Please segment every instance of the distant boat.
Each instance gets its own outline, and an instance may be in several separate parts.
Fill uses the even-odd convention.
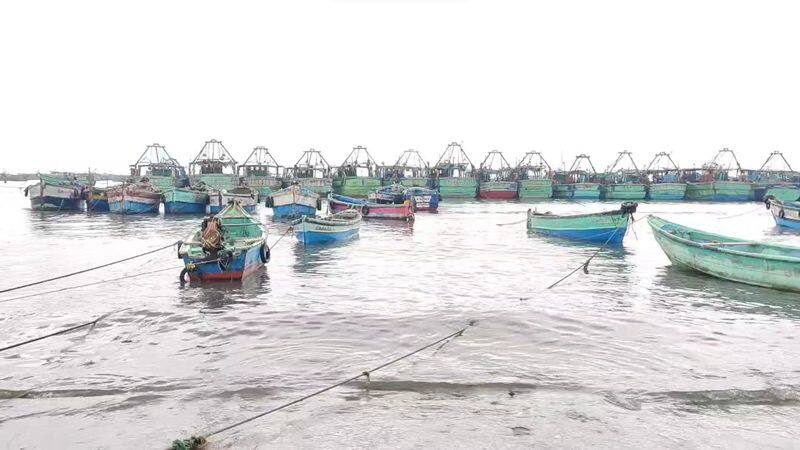
[[[79,181],[75,176],[68,174],[38,174],[39,182],[33,185],[26,187],[24,192],[30,199],[31,207],[33,210],[56,211],[79,211],[83,209],[83,193],[86,186]]]
[[[270,251],[266,241],[267,234],[262,224],[246,212],[237,201],[226,206],[222,211],[211,218],[204,219],[201,227],[195,231],[179,245],[178,254],[186,266],[180,275],[182,280],[187,273],[191,280],[207,281],[216,280],[239,280],[254,272],[270,260]]]
[[[160,197],[158,202],[164,201],[166,213],[191,212],[202,207],[204,212],[207,196],[199,198],[186,187],[189,183],[188,177],[183,167],[169,154],[164,146],[156,143],[147,146],[135,163],[130,166],[130,173],[131,177],[125,184],[107,189],[109,197],[109,208],[110,212],[126,214],[158,213],[158,205],[155,199],[156,194]]]
[[[357,211],[353,209],[348,209],[337,213],[331,214],[323,218],[319,218],[310,216],[303,216],[291,223],[298,239],[305,244],[322,244],[340,241],[348,240],[358,236],[361,220],[361,214]]]
[[[413,211],[437,211],[441,195],[438,191],[422,187],[405,187],[400,184],[396,183],[380,188],[368,196],[368,200],[378,203],[402,204],[405,201],[410,201],[412,206]]]
[[[800,200],[800,173],[794,171],[784,156],[780,151],[772,151],[760,169],[756,171],[757,177],[756,182],[758,190],[763,192],[756,193],[755,200],[759,200],[769,198],[774,198],[784,202],[791,202]]]
[[[520,199],[547,199],[553,197],[553,170],[540,152],[534,151],[528,151],[518,164],[515,170],[517,175],[519,186],[518,194]]]
[[[654,157],[645,171],[648,183],[647,188],[647,199],[655,201],[673,201],[684,200],[686,193],[686,184],[682,182],[681,172],[678,166],[667,152],[659,152]]]
[[[265,202],[266,206],[273,209],[273,217],[277,219],[286,218],[295,218],[303,216],[314,216],[317,210],[321,209],[321,199],[317,193],[309,189],[302,187],[298,184],[294,184],[283,189],[273,192],[267,196]]]
[[[484,160],[480,165],[478,171],[479,182],[478,187],[478,197],[483,199],[506,200],[517,198],[518,192],[518,184],[513,169],[500,151],[494,150],[488,153]]]
[[[799,292],[800,288],[800,248],[755,242],[708,233],[673,223],[652,215],[647,218],[656,240],[672,263],[679,266],[691,269],[726,280],[764,287]]]
[[[475,198],[477,194],[478,181],[475,176],[475,168],[461,146],[457,142],[452,142],[447,147],[432,170],[430,187],[439,191],[443,198]]]
[[[644,175],[640,172],[632,156],[631,152],[627,151],[620,151],[614,163],[610,165],[603,175],[603,183],[601,186],[601,198],[608,200],[644,200],[647,194],[647,192]],[[629,163],[626,167],[626,162]]]
[[[332,186],[331,167],[320,152],[312,148],[304,152],[292,168],[287,168],[284,178],[285,183],[287,186],[295,183],[304,188],[318,194],[327,195],[327,193],[332,192]]]
[[[173,188],[163,192],[163,198],[165,214],[205,214],[209,200],[209,195],[202,182],[195,187]]]
[[[411,221],[414,220],[414,214],[411,202],[407,200],[400,204],[370,202],[366,200],[354,198],[331,193],[328,197],[330,211],[338,212],[350,209],[355,209],[359,211],[365,219],[391,219]]]
[[[240,179],[236,173],[237,167],[237,162],[221,141],[213,140],[206,141],[196,156],[189,164],[189,178],[191,185],[197,185],[202,182],[208,190],[209,198],[221,192],[236,189],[240,184]]]
[[[800,229],[800,202],[794,201],[784,202],[776,198],[768,197],[765,201],[767,208],[771,213],[777,225],[795,229]]]
[[[188,185],[189,181],[183,166],[169,154],[164,146],[157,143],[154,143],[147,146],[135,163],[130,166],[130,177],[134,180],[138,180],[143,177],[147,177],[148,181],[154,189],[162,192],[177,187],[184,187]]]
[[[699,169],[689,169],[684,171],[687,181],[686,200],[729,202],[754,200],[754,184],[747,180],[745,173],[738,161],[734,152],[726,148],[722,148],[710,162],[705,164]]]
[[[160,204],[162,200],[162,193],[154,187],[146,176],[137,181],[130,180],[122,184],[108,188],[107,190],[109,209],[110,213],[125,214],[139,214],[158,213]]]
[[[348,156],[340,166],[333,171],[333,192],[342,195],[354,197],[367,197],[372,192],[381,187],[381,179],[378,173],[378,165],[365,147],[357,146],[353,148]]]
[[[223,210],[226,206],[236,202],[246,211],[251,214],[255,213],[258,202],[258,192],[250,187],[244,186],[221,190],[214,190],[209,194],[208,207],[209,214],[216,214]]]
[[[580,240],[594,241],[612,244],[618,244],[622,242],[626,233],[631,216],[637,209],[637,203],[627,202],[621,204],[621,209],[596,213],[573,215],[555,215],[549,212],[544,213],[528,210],[527,227],[530,232],[571,239]]]
[[[553,187],[553,198],[568,199],[576,199],[597,200],[601,197],[600,185],[597,172],[594,167],[589,156],[585,154],[578,154],[575,159],[569,170],[562,172],[556,172]]]
[[[285,169],[279,165],[273,156],[266,147],[259,146],[255,147],[244,163],[238,166],[237,171],[238,175],[243,178],[248,186],[258,191],[259,198],[264,198],[272,192],[281,189],[283,185],[282,177],[284,173]]]
[[[84,189],[84,195],[86,203],[86,207],[87,211],[98,212],[109,212],[109,207],[107,189],[94,187]]]
[[[393,166],[383,168],[382,184],[385,186],[395,183],[400,184],[405,187],[429,187],[431,170],[428,164],[421,156],[418,151],[409,149],[403,152]]]

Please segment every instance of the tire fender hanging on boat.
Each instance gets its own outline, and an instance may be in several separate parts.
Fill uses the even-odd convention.
[[[363,216],[365,216],[369,215],[370,210],[369,207],[370,206],[364,205],[361,208],[361,212]]]
[[[778,215],[780,219],[784,219],[785,217],[785,212],[783,208],[781,208]]]
[[[266,244],[266,243],[267,242],[263,243],[260,249],[259,255],[260,255],[261,262],[265,264],[269,262],[271,257],[271,252],[269,248]]]

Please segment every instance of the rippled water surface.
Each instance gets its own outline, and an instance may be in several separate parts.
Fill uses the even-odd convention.
[[[213,438],[211,448],[372,447],[655,447],[796,447],[800,417],[800,348],[796,339],[800,318],[798,295],[726,282],[671,267],[644,220],[634,224],[621,249],[603,251],[592,262],[589,275],[580,272],[550,291],[543,288],[581,264],[597,247],[526,234],[524,223],[497,226],[521,220],[527,207],[573,214],[614,208],[617,203],[533,203],[444,202],[438,214],[419,214],[415,223],[364,222],[359,239],[343,245],[307,248],[288,236],[275,247],[269,267],[241,283],[181,286],[178,281],[180,263],[172,249],[80,276],[0,295],[0,346],[49,333],[116,310],[95,327],[0,353],[0,448],[164,448],[174,439],[209,432],[373,367],[478,320],[465,334],[437,350],[430,350],[373,374],[369,384],[355,382]],[[33,212],[15,184],[0,186],[5,215],[0,223],[2,289],[139,253],[183,238],[198,222],[198,217],[127,217]],[[757,204],[642,203],[636,218],[652,213],[699,228],[742,237],[800,245],[800,235],[776,229],[767,211]],[[118,277],[118,281],[24,298],[19,296]],[[259,211],[275,242],[286,227],[272,222],[267,209]],[[136,279],[122,277],[168,268]]]

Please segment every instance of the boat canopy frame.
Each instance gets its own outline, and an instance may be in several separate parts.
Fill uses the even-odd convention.
[[[189,164],[189,175],[223,174],[236,175],[237,162],[221,141],[213,139],[206,141],[201,149],[195,157]],[[230,169],[229,173],[226,173],[226,169]]]
[[[473,178],[476,172],[475,167],[459,143],[453,141],[447,147],[439,158],[432,170],[432,176],[436,178]]]
[[[514,179],[516,174],[512,167],[508,162],[501,151],[497,150],[493,150],[488,152],[485,158],[478,168],[479,178],[483,181],[510,181]]]
[[[541,153],[537,151],[528,151],[525,154],[516,166],[515,170],[517,178],[524,180],[543,180],[552,179],[554,172],[552,168]]]
[[[369,152],[366,147],[358,145],[353,148],[340,166],[335,169],[335,176],[340,178],[355,177],[378,177],[378,165],[376,161]],[[359,174],[359,169],[366,169],[368,175],[363,175]],[[366,155],[366,160],[361,157]]]
[[[285,175],[287,178],[302,179],[326,179],[331,178],[332,172],[332,167],[323,156],[321,152],[311,147],[309,150],[304,151],[295,164],[290,168],[286,168]]]
[[[279,178],[286,169],[278,163],[267,147],[263,146],[256,146],[245,161],[237,167],[237,174],[240,176],[263,176]]]

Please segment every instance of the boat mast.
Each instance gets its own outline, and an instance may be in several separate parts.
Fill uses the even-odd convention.
[[[580,154],[576,156],[576,157],[573,163],[568,172],[570,173],[575,172],[580,170],[581,162],[585,160],[588,164],[593,174],[596,174],[597,172],[591,161],[589,156],[585,154]]]
[[[315,175],[316,171],[320,171],[321,173],[319,178],[327,178],[330,174],[331,166],[320,152],[312,148],[305,151],[294,165],[292,170],[294,178],[317,178]]]
[[[536,151],[528,151],[522,158],[517,165],[516,170],[519,177],[526,179],[530,179],[531,173],[529,172],[534,172],[535,176],[542,178],[549,178],[553,172],[551,167],[540,152]],[[542,172],[545,172],[545,177],[542,176]]]
[[[220,141],[212,139],[206,142],[192,162],[189,165],[190,175],[210,173],[223,173],[225,168],[230,168],[232,173],[236,172],[237,163],[225,146]],[[199,166],[200,173],[194,173]]]
[[[411,177],[425,177],[430,170],[428,163],[424,161],[418,151],[411,149],[404,151],[395,163],[390,169],[390,175],[393,177],[398,177],[401,173],[405,178],[405,171],[411,170]]]
[[[464,151],[460,144],[453,142],[450,143],[442,154],[434,167],[434,171],[437,178],[442,176],[449,177],[456,170],[468,176],[476,170],[471,161]]]
[[[262,146],[256,146],[253,150],[244,163],[237,167],[237,173],[243,176],[246,175],[250,168],[266,168],[268,172],[270,168],[275,168],[276,176],[278,176],[281,167],[266,147]]]
[[[660,152],[655,155],[653,159],[647,167],[646,172],[657,171],[663,171],[676,170],[676,171],[680,170],[678,166],[672,159],[670,155],[666,152]],[[660,160],[664,159],[673,166],[671,168],[663,169],[655,169],[653,168]]]
[[[140,156],[135,163],[130,166],[131,176],[136,177],[142,176],[141,171],[142,168],[147,168],[150,170],[159,169],[172,171],[174,175],[178,175],[182,168],[178,162],[173,158],[169,154],[164,146],[154,142],[153,144],[147,145],[144,151]]]

